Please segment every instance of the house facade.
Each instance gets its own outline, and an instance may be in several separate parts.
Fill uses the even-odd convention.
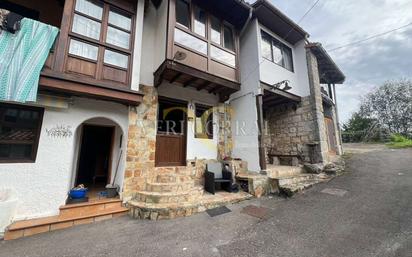
[[[234,171],[258,175],[265,172],[271,165],[298,166],[306,162],[326,163],[335,155],[342,154],[336,105],[335,84],[342,84],[345,77],[320,44],[310,43],[306,32],[265,0],[259,0],[252,5],[238,0],[151,0],[95,0],[48,0],[36,5],[22,0],[8,0],[0,7],[58,28],[60,32],[40,75],[38,95],[36,102],[19,103],[8,101],[0,102],[1,133],[0,138],[0,187],[13,188],[17,193],[19,203],[14,220],[23,220],[62,214],[69,189],[84,183],[93,194],[102,191],[107,183],[117,185],[121,200],[131,217],[157,219],[189,215],[225,203],[248,199],[248,194],[232,194],[214,198],[203,191],[204,172],[207,162],[225,161]]]

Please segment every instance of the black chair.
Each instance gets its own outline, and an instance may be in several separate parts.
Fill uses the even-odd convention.
[[[223,169],[223,167],[221,163],[210,163],[206,165],[205,178],[205,191],[206,191],[210,193],[215,194],[216,190],[220,188],[228,192],[232,192],[232,185],[233,181],[231,172]]]

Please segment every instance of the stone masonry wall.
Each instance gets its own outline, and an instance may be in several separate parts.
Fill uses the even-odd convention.
[[[231,157],[232,155],[233,147],[233,143],[231,127],[231,120],[232,114],[229,106],[225,104],[220,104],[217,109],[219,110],[217,111],[218,117],[218,129],[219,133],[218,148],[218,159],[221,160],[225,159],[227,157]]]
[[[129,114],[129,131],[128,140],[126,169],[125,171],[123,193],[123,200],[126,201],[130,199],[135,191],[144,190],[146,179],[152,175],[155,165],[156,130],[157,114],[157,107],[158,99],[156,91],[153,87],[141,86],[144,96],[142,103],[137,107],[130,107]]]
[[[295,155],[300,156],[301,161],[310,161],[309,156],[309,149],[307,144],[311,143],[315,141],[316,125],[313,115],[311,101],[310,97],[305,97],[300,104],[295,109],[293,105],[284,105],[270,109],[266,113],[265,125],[267,128],[264,138],[265,148],[268,154],[279,155]]]

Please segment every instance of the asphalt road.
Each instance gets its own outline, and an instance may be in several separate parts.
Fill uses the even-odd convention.
[[[412,257],[412,149],[396,150],[377,148],[354,154],[348,162],[347,173],[327,183],[318,185],[291,199],[284,199],[276,197],[257,199],[229,206],[232,212],[211,218],[205,213],[186,218],[157,222],[133,220],[125,217],[48,233],[13,241],[0,242],[0,257],[27,256],[174,256],[251,256],[255,257],[272,256],[336,257],[347,256],[371,257],[392,256]],[[251,204],[267,208],[268,216],[264,219],[259,219],[240,212],[244,207]],[[329,193],[322,193],[326,188]]]

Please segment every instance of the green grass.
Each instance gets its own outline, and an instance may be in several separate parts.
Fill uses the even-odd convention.
[[[412,140],[407,138],[403,136],[398,134],[395,134],[391,136],[391,142],[389,143],[388,144],[389,147],[394,148],[412,148]]]

